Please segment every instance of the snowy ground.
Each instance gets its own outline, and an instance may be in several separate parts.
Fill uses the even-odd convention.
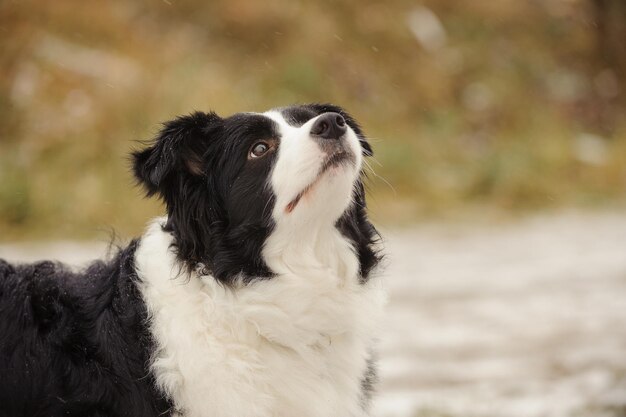
[[[579,417],[626,416],[626,216],[620,215],[566,215],[538,218],[490,229],[466,227],[453,229],[431,226],[388,234],[390,260],[387,272],[390,297],[385,333],[381,341],[381,371],[382,383],[375,414],[380,417],[454,416],[517,417]]]
[[[381,384],[373,415],[381,417],[626,417],[626,213],[618,214],[560,214],[491,227],[428,225],[385,233],[389,257],[386,272],[390,301],[380,346]],[[76,263],[105,252],[104,245],[60,242],[54,244],[0,245],[0,257],[23,260],[52,257]]]

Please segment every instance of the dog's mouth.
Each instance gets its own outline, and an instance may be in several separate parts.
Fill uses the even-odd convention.
[[[319,181],[320,179],[329,169],[346,163],[353,162],[353,155],[343,150],[335,153],[326,158],[314,180],[299,193],[297,194],[295,198],[288,203],[285,209],[285,213],[291,213],[295,208],[303,197],[311,191]]]

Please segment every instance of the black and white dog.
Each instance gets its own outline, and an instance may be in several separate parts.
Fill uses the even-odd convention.
[[[372,271],[379,261],[377,232],[367,219],[362,173],[363,157],[373,153],[356,121],[337,106],[313,104],[275,109],[264,113],[240,113],[226,118],[199,112],[167,122],[151,147],[132,154],[134,174],[150,195],[158,195],[166,204],[168,216],[154,220],[141,238],[132,242],[109,261],[94,262],[79,273],[51,261],[19,266],[0,261],[0,415],[4,417],[173,416],[196,417],[351,417],[368,415],[367,405],[373,381],[372,340],[385,296],[379,279]]]

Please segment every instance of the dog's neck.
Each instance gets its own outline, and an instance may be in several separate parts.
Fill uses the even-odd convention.
[[[296,275],[302,278],[325,276],[332,277],[339,285],[343,282],[352,281],[357,277],[359,269],[358,260],[351,242],[332,224],[317,222],[313,222],[296,227],[287,223],[277,224],[263,246],[262,255],[271,272],[277,275]],[[156,218],[149,226],[143,238],[161,242],[157,245],[163,254],[170,254],[174,239],[172,234],[162,229],[167,222],[167,217]],[[242,277],[245,282],[254,281],[256,277]],[[181,267],[179,271],[171,271],[175,276],[186,269]]]
[[[265,243],[262,253],[265,261],[271,270],[277,274],[317,275],[321,272],[332,275],[341,281],[353,279],[358,273],[358,261],[351,243],[331,224],[317,224],[313,223],[295,229],[290,225],[278,224]]]
[[[360,416],[360,380],[366,370],[366,359],[384,295],[377,280],[361,285],[357,278],[357,260],[349,242],[335,227],[322,228],[306,235],[276,228],[266,242],[264,254],[277,275],[272,278],[225,286],[208,275],[185,276],[178,267],[173,236],[161,227],[165,219],[161,218],[152,223],[142,238],[136,257],[136,267],[140,282],[140,289],[150,315],[150,329],[158,344],[151,366],[159,388],[188,416],[204,416],[208,410],[220,410],[214,415],[241,416],[277,415],[286,416]]]

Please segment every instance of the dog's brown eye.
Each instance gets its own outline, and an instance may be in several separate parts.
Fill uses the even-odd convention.
[[[257,158],[263,156],[270,148],[268,144],[264,142],[259,142],[255,144],[254,144],[251,149],[250,156],[252,158]]]

